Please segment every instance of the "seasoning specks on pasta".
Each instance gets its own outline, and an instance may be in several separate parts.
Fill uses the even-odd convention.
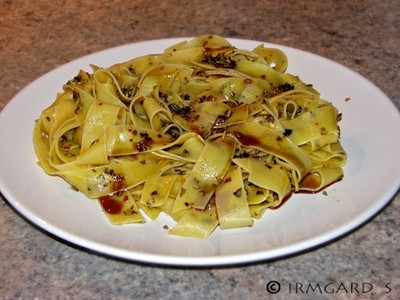
[[[260,45],[251,50],[237,48],[224,38],[214,35],[204,35],[166,48],[163,53],[141,56],[106,68],[92,65],[92,73],[81,71],[64,85],[52,105],[45,109],[35,124],[33,141],[40,167],[49,175],[59,176],[89,198],[97,199],[112,224],[143,223],[148,219],[155,220],[162,214],[170,216],[176,223],[175,227],[163,226],[169,234],[197,238],[208,238],[217,227],[224,229],[252,226],[254,221],[261,218],[268,209],[279,208],[294,192],[317,192],[342,178],[347,156],[340,143],[340,129],[338,124],[343,115],[310,84],[287,72],[288,62],[286,55],[281,50]]]

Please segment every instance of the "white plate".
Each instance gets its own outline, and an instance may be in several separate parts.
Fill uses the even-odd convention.
[[[157,53],[183,39],[165,39],[127,45],[92,54],[71,62],[52,71],[33,82],[24,89],[5,107],[0,116],[1,156],[0,187],[3,194],[18,211],[33,223],[54,235],[72,243],[107,255],[141,262],[172,265],[210,266],[252,262],[271,259],[302,251],[339,237],[367,221],[389,202],[398,190],[400,181],[400,162],[397,158],[400,152],[400,115],[395,106],[377,87],[356,73],[328,59],[295,49],[271,44],[285,51],[289,59],[289,72],[298,75],[307,83],[311,83],[343,113],[341,142],[348,153],[348,163],[345,169],[345,179],[327,189],[328,195],[318,194],[294,195],[281,209],[267,211],[262,219],[255,222],[254,227],[221,231],[217,229],[208,240],[203,240],[169,236],[163,226],[172,226],[173,222],[166,216],[161,216],[159,220],[141,225],[114,226],[109,224],[99,204],[70,189],[68,184],[59,178],[47,176],[37,165],[32,143],[32,132],[35,120],[45,108],[53,102],[62,85],[77,74],[80,68],[90,72],[89,64],[107,66],[149,53]],[[235,46],[251,50],[262,42],[234,39],[229,39]]]

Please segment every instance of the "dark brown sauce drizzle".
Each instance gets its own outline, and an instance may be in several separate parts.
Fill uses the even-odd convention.
[[[259,146],[260,144],[260,140],[252,136],[248,135],[243,135],[243,134],[238,132],[234,132],[234,135],[243,146]]]
[[[300,190],[296,192],[293,190],[287,195],[284,198],[278,206],[272,207],[269,209],[273,209],[275,210],[280,208],[291,198],[293,194],[316,194],[321,192],[330,186],[342,180],[343,178],[343,176],[338,179],[327,185],[322,187],[318,190],[314,191],[306,190]]]
[[[123,204],[118,201],[114,199],[112,195],[105,195],[107,196],[103,196],[99,197],[99,201],[105,211],[110,214],[118,214],[122,212]]]

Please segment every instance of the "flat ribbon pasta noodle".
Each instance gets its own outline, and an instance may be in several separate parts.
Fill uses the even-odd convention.
[[[320,168],[316,168],[306,175],[300,183],[300,190],[305,191],[311,192],[315,192],[320,190],[325,187],[339,180],[343,177],[343,172],[342,168],[338,167],[322,167]]]
[[[167,47],[162,53],[144,55],[107,67],[91,65],[91,72],[81,71],[65,84],[53,103],[43,111],[36,122],[33,134],[33,142],[39,165],[47,174],[61,177],[75,189],[91,199],[97,199],[110,223],[118,225],[156,220],[163,214],[168,215],[177,224],[168,230],[168,234],[196,238],[208,238],[216,228],[225,229],[252,226],[255,219],[260,219],[268,209],[278,208],[293,192],[317,192],[342,178],[347,156],[340,142],[340,129],[338,125],[342,115],[329,101],[325,100],[313,86],[302,81],[298,76],[286,72],[289,63],[286,54],[281,50],[260,45],[253,50],[239,49],[222,37],[214,35],[203,35]]]
[[[231,134],[242,146],[256,148],[281,158],[291,163],[295,169],[298,179],[303,178],[310,170],[312,166],[312,162],[305,152],[285,136],[267,127],[252,123],[243,123],[245,124],[235,125],[227,129],[227,133]],[[265,138],[267,135],[268,139]]]
[[[227,173],[224,179],[224,183],[221,188],[216,191],[215,196],[215,202],[219,220],[219,224],[222,229],[231,228],[235,228],[247,226],[252,226],[253,222],[251,217],[243,182],[242,173],[239,167],[233,166]]]
[[[138,159],[134,160],[118,161],[116,160],[112,161],[108,164],[95,167],[86,166],[79,169],[72,169],[58,172],[57,174],[66,180],[75,188],[86,195],[89,198],[96,198],[107,195],[113,194],[120,191],[124,191],[134,187],[145,182],[147,178],[157,170],[157,165],[155,161],[147,160],[141,160]],[[136,172],[137,168],[141,170],[141,172]]]
[[[248,181],[253,184],[264,189],[270,190],[276,193],[279,199],[279,204],[291,191],[291,183],[289,177],[287,173],[281,166],[277,165],[272,165],[264,163],[261,161],[254,158],[246,158],[244,159],[234,159],[233,161],[239,166],[245,170],[249,174]]]
[[[176,200],[173,211],[175,212],[192,208],[203,210],[206,206],[228,170],[235,147],[235,142],[231,139],[218,139],[218,140],[206,142],[203,150],[199,158],[195,164],[192,171],[184,183],[181,191]]]
[[[204,239],[210,236],[210,235],[215,229],[218,225],[218,221],[215,206],[211,206],[205,210],[190,210],[186,211],[184,215],[180,219],[177,223],[175,227],[168,231],[173,235],[184,236],[189,237],[200,238]]]
[[[168,199],[171,190],[176,179],[178,175],[169,174],[165,175],[163,174],[165,171],[165,167],[170,164],[168,160],[164,160],[159,163],[157,168],[154,173],[150,174],[146,179],[140,199],[140,203],[149,207],[159,207],[165,204]]]
[[[323,106],[302,114],[296,118],[288,120],[282,120],[281,122],[284,127],[293,130],[289,138],[298,145],[302,145],[313,141],[313,149],[318,149],[328,144],[335,143],[338,137],[339,131],[336,120],[337,116],[337,109],[332,106]]]

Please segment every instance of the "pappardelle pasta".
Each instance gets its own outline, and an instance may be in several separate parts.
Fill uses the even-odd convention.
[[[341,115],[329,101],[322,99],[313,86],[305,83],[298,77],[286,72],[288,61],[283,51],[261,45],[252,50],[238,49],[227,40],[217,35],[203,35],[168,47],[163,53],[147,55],[105,68],[92,65],[92,73],[81,71],[63,86],[63,92],[58,94],[54,103],[42,112],[34,127],[33,141],[39,164],[47,174],[61,177],[89,198],[98,199],[111,224],[143,223],[147,219],[156,220],[161,213],[169,215],[177,224],[168,229],[169,234],[206,239],[218,226],[222,229],[252,226],[255,219],[261,218],[267,208],[277,208],[294,193],[304,191],[317,192],[342,178],[347,156],[339,141],[340,129],[338,125]]]

